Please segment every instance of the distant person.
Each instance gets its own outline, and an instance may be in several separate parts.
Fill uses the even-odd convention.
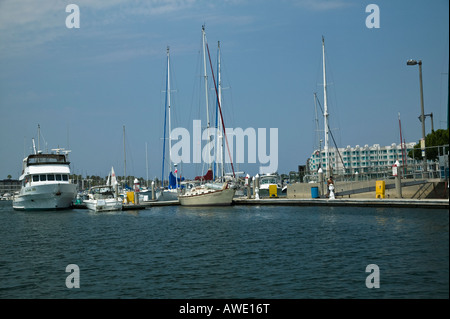
[[[334,183],[333,178],[334,177],[330,176],[327,181],[327,197],[329,197],[330,193],[330,185],[333,185],[333,189],[334,187]]]

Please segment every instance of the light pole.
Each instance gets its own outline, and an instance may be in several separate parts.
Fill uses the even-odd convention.
[[[417,61],[411,59],[407,61],[407,65],[419,65],[419,73],[420,85],[421,107],[421,112],[420,119],[422,126],[422,138],[421,145],[423,160],[423,171],[426,172],[427,170],[427,162],[425,148],[425,125],[424,104],[423,94],[422,73],[422,62],[421,60]]]

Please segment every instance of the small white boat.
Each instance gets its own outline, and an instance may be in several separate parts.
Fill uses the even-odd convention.
[[[270,196],[270,194],[269,189],[271,185],[275,185],[277,189],[277,195],[279,196],[282,192],[281,181],[279,176],[275,174],[267,174],[261,176],[259,182],[259,195],[262,197],[266,197]]]
[[[114,192],[113,186],[109,185],[105,185],[103,186],[99,186],[91,187],[88,195],[88,199],[84,200],[83,202],[88,209],[99,212],[106,211],[118,211],[123,209],[123,203],[120,197],[115,197]]]

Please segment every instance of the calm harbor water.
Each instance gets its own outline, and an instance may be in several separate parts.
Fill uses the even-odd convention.
[[[23,212],[13,211],[10,202],[2,201],[0,207],[0,298],[146,298],[150,299],[201,298],[261,298],[280,299],[337,298],[449,298],[449,212],[441,209],[413,209],[361,208],[235,206],[222,208],[153,207],[146,210],[99,213],[82,210]],[[68,264],[76,264],[79,268],[79,288],[66,288],[66,279],[71,273],[65,271]],[[367,289],[366,278],[372,274],[365,270],[370,263],[379,266],[379,288]]]

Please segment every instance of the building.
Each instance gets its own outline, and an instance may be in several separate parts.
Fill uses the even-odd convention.
[[[420,162],[407,156],[408,152],[414,148],[415,143],[410,143],[404,144],[403,151],[401,146],[394,143],[389,146],[381,146],[377,144],[370,146],[366,144],[362,147],[358,145],[354,147],[348,146],[345,148],[329,148],[328,155],[328,161],[334,175],[374,174],[390,172],[395,162],[399,161],[401,167],[415,167],[420,166]],[[326,155],[324,150],[315,150],[307,162],[310,174],[316,175],[320,165],[325,173],[327,169]]]
[[[7,179],[3,179],[5,180],[0,180],[0,197],[4,196],[3,195],[9,193],[7,194],[13,195],[15,192],[20,190],[21,186],[19,180]]]

